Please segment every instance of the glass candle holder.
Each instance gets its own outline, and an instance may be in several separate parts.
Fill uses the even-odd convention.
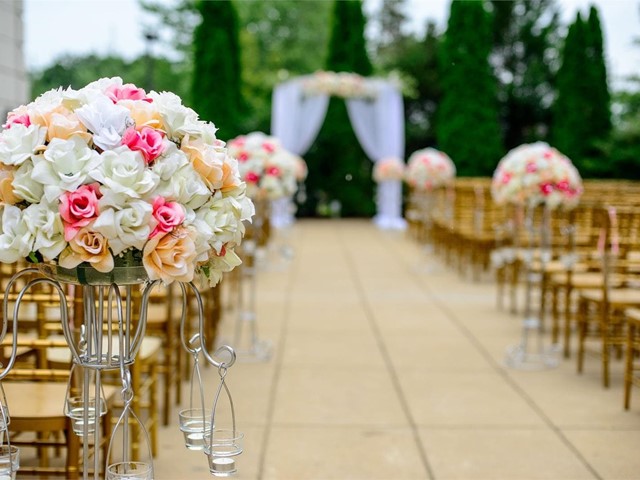
[[[194,408],[179,411],[179,416],[180,430],[184,433],[185,445],[189,450],[202,450],[204,447],[204,440],[205,432],[211,431],[211,421],[212,413],[210,409]]]
[[[230,476],[237,471],[236,462],[234,457],[240,455],[243,450],[243,433],[231,430],[220,430],[209,430],[205,432],[204,443],[204,452],[207,456],[209,460],[210,473],[215,476],[222,477]]]
[[[121,462],[112,464],[107,467],[106,480],[153,480],[153,473],[151,465],[149,463],[141,462]]]
[[[19,468],[19,451],[18,447],[10,445],[0,445],[0,480],[16,480],[16,474]]]
[[[85,405],[85,401],[83,397],[71,397],[66,399],[67,405],[67,411],[66,415],[72,419],[72,426],[74,433],[82,437],[85,433],[84,426],[85,419],[84,415]],[[87,413],[88,417],[86,433],[89,435],[95,433],[96,423],[96,398],[90,398],[87,408]],[[99,402],[99,417],[105,415],[107,410],[105,401],[101,398]]]

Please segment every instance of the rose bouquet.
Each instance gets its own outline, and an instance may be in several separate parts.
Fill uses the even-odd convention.
[[[211,284],[217,283],[225,271],[229,271],[241,263],[233,248],[241,242],[245,229],[243,222],[251,219],[255,208],[245,193],[246,188],[240,177],[236,160],[227,154],[224,143],[215,138],[215,125],[199,120],[195,111],[183,105],[179,97],[171,93],[147,92],[116,77],[100,79],[78,90],[60,89],[48,91],[29,104],[21,106],[9,113],[0,135],[0,261],[10,264],[26,257],[29,261],[51,263],[65,269],[90,266],[99,272],[110,272],[116,267],[133,263],[143,265],[149,279],[169,283],[175,280],[189,282],[197,274],[206,276]]]
[[[295,177],[298,182],[304,182],[308,175],[308,167],[304,159],[300,156],[294,155],[295,165]]]
[[[393,180],[402,180],[405,173],[405,166],[402,160],[396,157],[386,157],[375,162],[372,174],[374,181],[378,182]]]
[[[252,198],[264,198],[272,200],[293,195],[297,189],[296,176],[297,165],[295,157],[283,148],[276,138],[268,136],[261,132],[254,132],[237,137],[228,142],[229,154],[238,160],[240,174],[247,186],[247,194]]]
[[[412,187],[418,190],[430,190],[444,185],[452,181],[456,174],[455,166],[451,159],[444,153],[432,148],[427,148],[414,152],[409,158],[405,173],[405,181]]]
[[[576,206],[583,190],[581,178],[578,172],[569,159],[554,148],[543,142],[520,145],[509,152],[499,163],[494,173],[492,181],[492,196],[498,204],[508,203],[533,206],[540,204],[544,204],[551,208],[562,206],[566,208],[572,208]]]

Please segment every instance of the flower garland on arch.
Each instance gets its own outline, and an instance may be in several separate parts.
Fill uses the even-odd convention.
[[[305,95],[310,96],[323,94],[348,99],[374,99],[377,97],[379,88],[375,81],[366,78],[356,73],[345,72],[319,71],[311,75],[307,76],[302,79],[302,90]]]

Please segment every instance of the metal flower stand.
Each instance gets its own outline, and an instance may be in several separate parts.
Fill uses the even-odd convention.
[[[4,316],[0,341],[4,339],[11,321],[14,333],[11,354],[7,365],[0,373],[0,381],[5,378],[15,363],[17,352],[18,325],[22,300],[26,292],[38,284],[49,284],[58,295],[62,330],[71,353],[73,364],[72,369],[81,368],[82,378],[79,395],[72,395],[70,386],[63,410],[71,418],[75,433],[82,438],[83,479],[101,479],[101,472],[105,472],[104,477],[109,480],[134,479],[152,480],[154,476],[150,443],[146,429],[132,408],[133,393],[130,369],[141,346],[145,333],[150,292],[160,281],[148,282],[143,267],[117,267],[106,276],[92,269],[70,271],[43,264],[42,268],[29,268],[15,274],[8,283],[4,298]],[[107,411],[102,390],[102,373],[107,371],[119,372],[122,388],[123,409],[110,438],[107,457],[101,462],[98,448],[94,449],[93,468],[89,465],[90,447],[101,445],[100,419]],[[18,465],[18,454],[10,443],[8,434],[9,416],[6,401],[0,405],[0,478],[14,478]],[[207,352],[205,344],[203,304],[199,291],[192,283],[180,284],[183,296],[183,308],[186,304],[187,289],[191,290],[197,304],[199,349],[210,364],[225,371],[235,360],[235,352],[225,345],[217,353],[227,352],[232,358],[227,363],[217,361]],[[69,282],[83,287],[83,314],[82,325],[72,325],[66,296],[62,285]],[[9,312],[9,293],[18,281],[24,284],[16,298],[13,311]],[[187,308],[182,309],[181,332],[187,322]],[[141,297],[138,305],[134,289],[141,289]],[[139,438],[146,442],[146,449],[140,448]],[[2,476],[7,467],[12,476]],[[190,351],[187,344],[183,341],[183,345]]]
[[[543,270],[551,259],[550,238],[550,210],[545,206],[542,211],[539,235],[539,268],[537,272],[533,267],[535,260],[535,240],[534,209],[530,207],[526,210],[524,225],[529,237],[528,246],[524,252],[522,261],[524,265],[525,283],[525,302],[524,317],[522,323],[521,342],[507,348],[505,363],[510,368],[521,370],[540,370],[558,367],[560,360],[560,346],[556,344],[545,346],[541,318],[541,312],[535,310],[532,305],[533,289],[534,285],[541,283]]]

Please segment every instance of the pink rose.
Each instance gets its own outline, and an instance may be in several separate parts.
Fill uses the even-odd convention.
[[[526,172],[529,173],[535,173],[537,170],[537,166],[535,162],[528,162],[526,166]]]
[[[258,182],[260,178],[256,173],[252,172],[247,172],[245,176],[245,182],[250,183],[256,183]]]
[[[540,185],[540,190],[542,194],[546,196],[547,195],[551,194],[553,191],[553,185],[549,183],[544,183]]]
[[[153,102],[151,98],[147,97],[144,89],[139,88],[132,84],[126,84],[122,86],[112,85],[106,89],[105,93],[115,104],[120,100],[142,100],[148,102]]]
[[[151,163],[165,151],[165,146],[163,141],[164,133],[150,127],[144,126],[139,131],[133,128],[126,130],[122,138],[122,144],[127,146],[133,151],[139,151],[143,156],[147,164]]]
[[[502,175],[501,182],[503,185],[509,183],[512,177],[511,173],[505,172]]]
[[[249,155],[248,153],[244,151],[237,155],[237,160],[240,162],[245,162],[249,159]]]
[[[262,147],[265,151],[269,153],[273,153],[276,150],[275,145],[269,142],[264,142],[262,145]]]
[[[166,233],[172,231],[176,227],[182,224],[185,218],[185,212],[182,206],[176,202],[167,202],[164,197],[157,197],[153,203],[153,217],[158,223],[148,238],[152,238],[161,233]]]
[[[234,139],[229,142],[229,147],[232,148],[239,148],[243,147],[245,143],[245,139],[243,135]]]
[[[13,112],[10,112],[7,117],[7,122],[1,127],[5,128],[9,128],[13,125],[17,124],[21,124],[28,128],[31,124],[31,120],[27,113],[23,113],[21,114]]]
[[[64,237],[67,242],[71,241],[77,234],[80,229],[86,226],[98,216],[98,200],[101,196],[98,191],[99,183],[80,186],[76,191],[63,193],[59,206],[59,210],[64,226]]]
[[[556,184],[556,188],[561,191],[566,192],[570,192],[571,189],[570,188],[569,182],[566,180],[562,180],[564,181],[561,181]]]
[[[279,168],[275,166],[271,166],[266,169],[266,174],[268,175],[275,176],[279,176],[280,174],[280,170]]]

